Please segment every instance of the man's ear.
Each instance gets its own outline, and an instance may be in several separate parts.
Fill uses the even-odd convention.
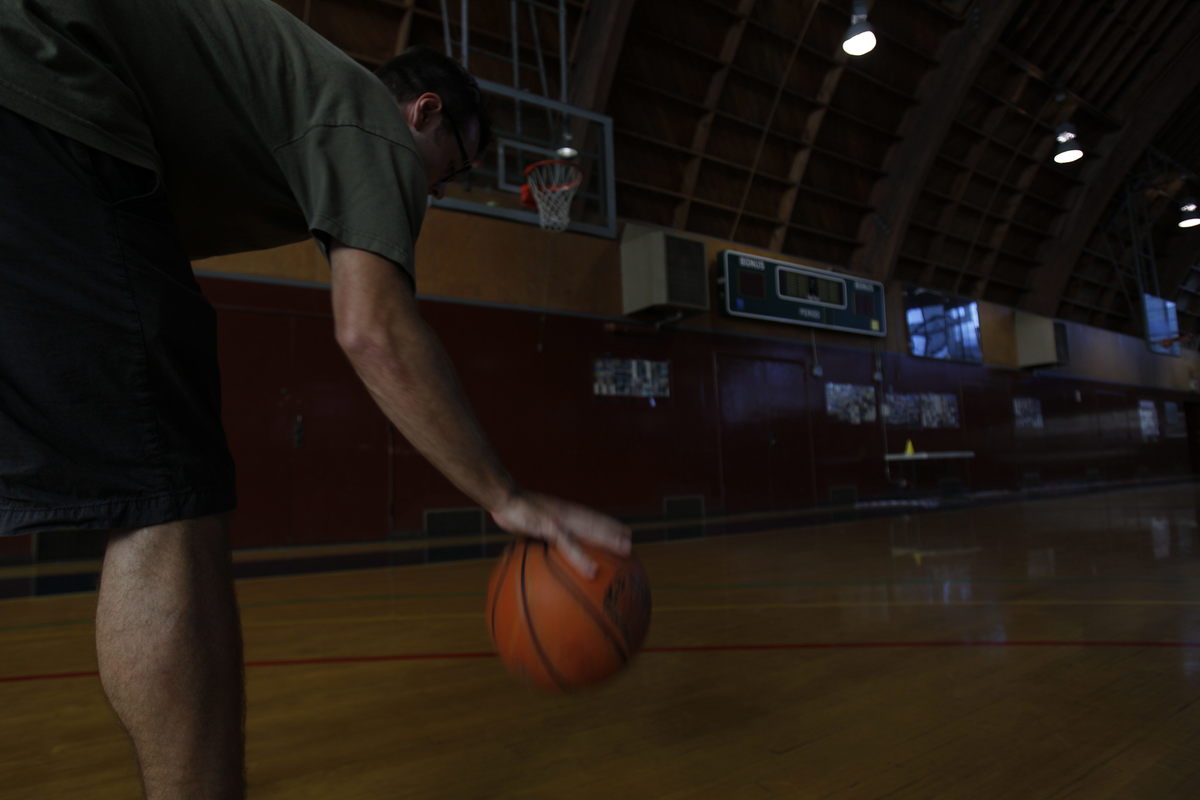
[[[443,108],[442,100],[438,94],[431,92],[426,92],[417,97],[408,104],[406,111],[407,120],[410,126],[416,130],[424,131],[433,126],[440,125]]]

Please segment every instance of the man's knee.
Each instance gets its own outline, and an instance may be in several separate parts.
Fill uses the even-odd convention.
[[[175,521],[147,527],[110,532],[104,564],[104,574],[110,573],[110,569],[140,572],[151,571],[161,575],[175,566],[215,572],[220,575],[227,575],[229,559],[229,519],[227,513],[194,519]]]

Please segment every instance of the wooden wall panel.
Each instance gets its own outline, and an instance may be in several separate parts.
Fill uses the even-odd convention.
[[[416,250],[418,293],[428,297],[545,309],[560,312],[621,317],[620,243],[579,234],[548,234],[537,228],[497,219],[431,208]],[[1068,322],[1072,363],[1054,371],[1073,377],[1184,390],[1200,385],[1200,353],[1188,349],[1182,358],[1151,355],[1139,338]],[[849,334],[730,318],[719,312],[716,262],[719,251],[729,248],[767,257],[780,257],[771,250],[688,233],[703,242],[707,253],[712,311],[688,317],[677,327],[690,331],[711,330],[790,341],[800,347],[809,342],[888,351],[893,354],[906,353],[901,282],[891,282],[887,288],[888,336],[879,341]],[[303,243],[282,248],[196,262],[196,268],[204,274],[248,276],[328,284],[328,266],[314,245]],[[1016,363],[1010,306],[980,302],[981,336],[986,364],[1011,369]],[[813,261],[814,266],[836,270],[845,268]]]
[[[602,320],[429,301],[422,311],[445,343],[460,372],[466,390],[491,441],[508,468],[522,484],[633,515],[660,513],[662,496],[702,493],[711,499],[718,489],[713,477],[717,469],[713,386],[707,352],[680,336],[648,330],[636,334],[607,328]],[[600,358],[627,358],[671,362],[672,394],[651,404],[647,398],[598,397],[593,394],[593,361]],[[467,503],[458,493],[441,495],[447,503]]]
[[[961,389],[962,403],[961,414],[964,433],[962,440],[965,449],[977,454],[968,464],[971,487],[978,490],[1001,490],[1019,486],[1020,475],[1012,455],[1026,442],[1020,440],[1014,428],[1012,398],[1016,389],[1010,375],[998,371],[986,370],[963,380]]]
[[[193,267],[199,274],[210,273],[235,276],[296,281],[327,285],[329,281],[328,265],[313,241],[304,241],[295,244],[271,249],[211,258],[193,262]]]
[[[571,234],[551,235],[523,225],[432,209],[418,248],[418,284],[424,312],[459,366],[465,387],[501,457],[523,484],[581,500],[628,518],[658,517],[665,497],[700,494],[711,513],[903,496],[914,480],[922,490],[957,481],[974,490],[1007,490],[1027,483],[1182,474],[1189,464],[1186,438],[1145,440],[1136,414],[1139,399],[1184,401],[1199,364],[1193,352],[1181,359],[1149,355],[1138,339],[1070,324],[1071,365],[1039,371],[1016,371],[1010,308],[981,302],[985,367],[915,359],[906,354],[900,283],[888,285],[889,333],[880,339],[730,318],[715,310],[662,329],[621,320],[619,244],[613,241]],[[205,289],[222,314],[228,422],[243,481],[243,523],[237,531],[239,546],[333,539],[377,538],[422,527],[425,510],[468,506],[469,502],[394,433],[354,432],[371,465],[365,471],[390,473],[391,511],[377,512],[366,498],[359,505],[365,520],[308,532],[292,531],[294,483],[272,485],[295,466],[287,453],[288,423],[262,417],[295,412],[269,401],[259,383],[275,381],[270,354],[295,347],[294,316],[304,317],[314,337],[329,329],[328,268],[311,243],[198,264]],[[826,412],[826,383],[874,387],[878,395],[936,393],[956,397],[960,426],[938,430],[831,419]],[[652,405],[645,399],[596,397],[591,388],[592,361],[607,357],[670,361],[673,395]],[[972,450],[976,458],[913,469],[885,466],[884,453],[901,453],[909,440],[919,451]],[[337,375],[334,403],[365,419],[360,391],[329,350],[322,358],[321,374]],[[1044,422],[1042,429],[1016,431],[1013,422],[1013,397],[1039,400]],[[716,256],[729,242],[699,236],[707,250],[714,310],[717,303]],[[311,288],[221,279],[226,274],[305,281]],[[749,422],[731,413],[729,403],[739,397],[750,403]],[[771,256],[770,250],[740,246],[741,250]]]
[[[1013,308],[980,301],[979,305],[980,329],[981,333],[980,341],[984,362],[995,367],[1017,368],[1018,363],[1014,317],[1016,312]]]
[[[422,295],[617,316],[621,313],[619,246],[613,241],[585,235],[547,233],[538,228],[515,224],[496,219],[430,209],[416,251],[418,290]]]
[[[421,310],[446,345],[489,438],[518,480],[529,487],[568,496],[631,519],[659,516],[666,496],[701,495],[710,512],[734,512],[886,498],[956,485],[975,490],[1005,490],[1028,484],[1179,475],[1189,470],[1186,438],[1167,436],[1161,401],[1184,402],[1187,394],[1074,379],[1065,375],[944,362],[843,345],[620,324],[598,317],[424,299]],[[227,423],[242,475],[244,524],[238,528],[238,545],[360,539],[421,529],[425,510],[468,507],[470,503],[394,433],[389,434],[334,345],[327,290],[210,279],[203,284],[221,313]],[[838,419],[827,411],[827,384],[868,387],[881,402],[888,395],[949,395],[957,410],[957,423],[939,428],[885,421],[877,409],[875,419]],[[672,370],[670,398],[603,398],[592,393],[593,362],[600,357],[668,361]],[[914,465],[885,464],[884,453],[902,453],[909,442],[918,451],[970,451],[975,458]],[[318,396],[326,427],[305,429],[314,439],[299,451],[292,444],[295,415],[311,413]],[[1037,400],[1044,423],[1038,429],[1015,429],[1013,398]],[[1143,435],[1137,408],[1140,400],[1155,400],[1162,430],[1157,438]],[[324,507],[349,509],[322,515],[302,510],[296,493]],[[380,488],[389,471],[393,506],[389,519]],[[338,491],[317,492],[321,480],[336,482]]]
[[[32,560],[34,540],[33,536],[0,537],[0,563],[14,562],[19,564]]]
[[[232,531],[235,548],[383,538],[388,533],[388,425],[336,344],[327,291],[235,281],[204,281],[204,288],[218,309],[224,424],[238,468],[239,509]]]
[[[232,533],[234,547],[244,548],[286,543],[290,537],[292,522],[290,499],[290,421],[289,369],[291,315],[218,306],[224,428],[236,463],[238,479],[238,509],[236,529]]]
[[[1010,490],[1026,485],[1184,476],[1192,469],[1187,433],[1166,428],[1165,401],[1190,411],[1189,393],[1086,380],[1064,375],[941,362],[845,345],[618,324],[607,318],[424,299],[421,309],[448,349],[485,429],[504,461],[523,485],[582,501],[628,519],[659,518],[667,497],[701,496],[709,514],[911,499],[915,491]],[[328,290],[207,277],[200,283],[219,311],[226,426],[238,467],[241,505],[234,522],[235,547],[381,540],[392,534],[420,531],[429,510],[470,507],[470,503],[387,425],[335,346]],[[886,423],[882,418],[838,419],[827,412],[827,386],[831,383],[873,388],[879,401],[887,394],[947,394],[957,401],[958,425],[938,429]],[[671,397],[655,399],[595,396],[592,366],[597,357],[669,361]],[[886,466],[884,454],[902,452],[910,440],[917,451],[971,451],[973,459]],[[1016,430],[1013,398],[1039,401],[1043,426]],[[9,561],[29,558],[28,539],[5,540],[0,555]],[[1138,403],[1153,401],[1158,434],[1144,433]],[[305,416],[304,442],[295,445],[297,415]]]
[[[1071,363],[1055,371],[1071,376],[1129,384],[1169,387],[1179,389],[1200,388],[1200,354],[1192,350],[1185,350],[1182,358],[1150,354],[1144,339],[1076,323],[1067,322],[1066,326],[1070,345]]]

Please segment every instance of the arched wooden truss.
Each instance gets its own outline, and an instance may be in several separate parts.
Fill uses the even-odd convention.
[[[1116,197],[1131,190],[1145,192],[1160,292],[1177,303],[1183,332],[1200,332],[1200,233],[1178,229],[1178,200],[1200,172],[1200,5],[1192,0],[875,0],[869,14],[880,44],[865,58],[849,58],[839,47],[852,10],[850,0],[566,0],[571,102],[614,118],[619,216],[763,247],[879,279],[907,282],[1115,330],[1141,334],[1138,313],[1121,285],[1131,256],[1105,236]],[[461,0],[277,0],[368,66],[416,42],[442,48],[446,29],[459,36]],[[556,0],[471,0],[469,7],[470,68],[483,78],[512,83],[512,11],[517,10],[523,85],[535,87],[533,29],[550,59],[557,59]],[[1071,166],[1051,162],[1055,126],[1068,119],[1076,125],[1088,155]],[[1154,177],[1139,172],[1150,149],[1176,167]],[[556,97],[561,90],[551,69],[546,92]]]

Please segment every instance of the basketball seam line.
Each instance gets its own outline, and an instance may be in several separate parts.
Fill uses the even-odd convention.
[[[560,689],[565,691],[571,688],[570,684],[559,675],[544,650],[533,626],[526,590],[525,569],[529,550],[528,541],[526,540],[523,548],[521,568],[521,592],[522,608],[525,618],[529,635],[538,656],[551,679],[557,684]]]
[[[628,653],[628,644],[621,641],[623,637],[612,630],[609,621],[597,611],[591,601],[562,571],[560,567],[550,560],[548,553],[548,545],[543,543],[544,557],[549,571],[575,598],[593,619],[615,649],[623,664],[628,664],[630,657]]]
[[[497,607],[501,592],[507,577],[507,567],[512,558],[514,547],[509,546],[505,551],[505,559],[500,569],[500,573],[496,588],[491,598],[490,632],[493,643],[498,647],[495,624]]]

